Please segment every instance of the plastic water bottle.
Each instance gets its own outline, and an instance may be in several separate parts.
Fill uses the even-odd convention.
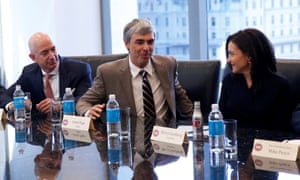
[[[16,121],[15,124],[15,142],[17,143],[21,143],[26,141],[26,122],[24,121]]]
[[[25,120],[23,121],[16,121],[15,124],[15,137],[16,149],[20,155],[23,155],[25,150],[26,144],[26,124]]]
[[[67,87],[66,89],[65,87],[65,93],[63,97],[63,109],[64,115],[75,115],[75,99],[72,93],[72,92],[71,88]]]
[[[25,121],[25,107],[24,92],[22,90],[20,85],[16,85],[16,88],[13,94],[14,110],[14,115],[15,121]]]
[[[109,99],[106,105],[107,126],[107,134],[109,138],[111,136],[118,137],[120,136],[120,112],[119,103],[118,103],[114,94],[110,94],[109,97]]]
[[[120,139],[120,112],[119,103],[118,103],[114,94],[109,94],[109,99],[106,105],[106,109],[107,127],[107,133],[108,153],[108,163],[112,171],[112,174],[116,176],[118,172],[118,169],[120,165],[121,148]]]
[[[219,166],[224,166],[224,125],[223,116],[219,109],[219,108],[218,104],[212,104],[212,110],[209,115],[208,119],[209,127],[209,135],[210,153],[211,165],[212,167]]]
[[[118,136],[109,136],[108,139],[108,162],[110,169],[112,173],[112,175],[117,176],[119,167],[120,167],[121,157],[121,147],[120,140]]]
[[[202,141],[203,137],[203,120],[201,111],[200,106],[200,101],[195,101],[194,104],[194,109],[192,118],[193,130],[193,140],[196,141]]]

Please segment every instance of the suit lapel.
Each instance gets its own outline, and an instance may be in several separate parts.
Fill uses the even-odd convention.
[[[119,79],[120,83],[122,92],[126,96],[123,96],[124,102],[128,103],[127,104],[127,106],[131,107],[131,114],[137,114],[134,100],[132,84],[131,80],[132,78],[129,66],[129,61],[128,56],[125,61],[122,61],[122,63],[120,66],[119,72],[117,72],[121,74],[117,77],[122,77],[120,78]],[[131,132],[132,133],[131,138],[132,142],[136,142],[133,140],[135,139],[136,125],[137,117],[132,117],[131,120],[131,127],[132,125]]]
[[[64,59],[60,57],[59,56],[60,61],[59,70],[59,96],[62,98],[65,92],[64,93],[67,84],[69,84],[67,83],[71,81],[67,78],[69,77],[66,73],[66,71],[63,71],[64,67],[63,69],[64,63],[63,64]]]
[[[131,80],[132,78],[131,73],[129,67],[129,60],[127,56],[126,61],[123,61],[121,65],[120,64],[120,69],[119,73],[120,73],[119,79],[121,86],[122,91],[123,91],[126,96],[124,98],[126,103],[127,102],[128,102],[128,106],[132,107],[131,108],[132,114],[136,114],[135,104],[134,100],[132,84]]]
[[[174,88],[170,86],[172,85],[172,82],[170,80],[173,78],[171,73],[172,73],[164,63],[158,59],[152,56],[152,58],[153,66],[155,70],[160,81],[161,85],[163,89],[164,94],[166,98],[169,108],[172,112],[173,116],[175,117],[176,112],[172,111],[174,110],[172,107],[176,106],[172,103],[176,103],[172,101],[171,93],[173,92],[170,90]]]
[[[167,68],[162,62],[158,60],[153,57],[152,56],[153,65],[159,79],[164,92],[168,103],[170,107],[172,107],[171,104],[170,89],[170,83],[172,83],[168,80],[171,79],[167,70],[168,66]]]

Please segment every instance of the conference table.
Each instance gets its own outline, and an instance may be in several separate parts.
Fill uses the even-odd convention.
[[[208,137],[204,136],[203,141],[193,142],[191,135],[191,127],[187,125],[179,127],[187,130],[189,141],[177,147],[166,148],[166,151],[155,151],[149,160],[145,161],[135,151],[135,144],[130,140],[121,141],[121,147],[119,165],[113,165],[108,163],[109,159],[109,150],[107,144],[105,129],[101,123],[93,122],[95,129],[88,131],[69,131],[57,126],[52,126],[50,121],[38,119],[28,119],[21,125],[9,119],[5,122],[2,122],[0,128],[0,179],[8,180],[55,179],[73,179],[96,180],[104,179],[121,180],[125,180],[134,178],[146,180],[147,179],[171,179],[175,180],[222,179],[300,179],[298,161],[286,161],[266,158],[258,159],[254,159],[251,154],[254,139],[262,139],[278,141],[288,140],[300,138],[300,135],[289,132],[282,132],[267,130],[260,130],[248,128],[238,128],[238,157],[234,159],[227,159],[224,166],[214,167],[210,166],[210,159]],[[20,127],[25,127],[25,130],[20,131]],[[270,164],[268,168],[262,164]]]

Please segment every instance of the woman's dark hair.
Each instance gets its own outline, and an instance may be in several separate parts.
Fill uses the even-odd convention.
[[[235,44],[242,52],[243,53],[249,56],[252,65],[250,70],[252,79],[254,81],[258,80],[261,76],[267,73],[277,72],[276,65],[276,61],[274,52],[273,47],[271,43],[265,35],[260,31],[256,29],[252,28],[247,28],[229,36],[226,41],[226,56],[228,59],[228,46],[229,42],[231,42]]]

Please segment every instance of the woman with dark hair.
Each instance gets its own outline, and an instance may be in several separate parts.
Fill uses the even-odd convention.
[[[276,73],[276,63],[275,56],[272,44],[262,32],[256,29],[248,28],[249,29],[242,30],[228,37],[226,43],[226,55],[228,64],[232,72],[228,74],[223,78],[220,100],[219,102],[220,108],[225,118],[232,118],[237,119],[238,125],[240,127],[248,127],[262,129],[270,129],[291,130],[290,123],[293,102],[291,96],[291,87],[286,79]]]

